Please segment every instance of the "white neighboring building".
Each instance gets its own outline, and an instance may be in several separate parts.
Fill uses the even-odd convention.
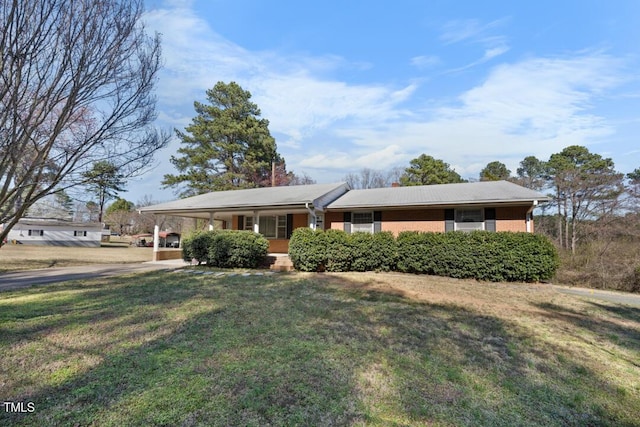
[[[65,246],[96,247],[100,247],[102,234],[102,225],[99,223],[84,223],[74,222],[57,219],[21,218],[9,233],[6,242],[10,244],[14,241],[21,244],[32,245]]]

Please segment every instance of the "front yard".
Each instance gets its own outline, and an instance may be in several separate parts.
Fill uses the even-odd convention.
[[[557,293],[545,285],[488,283],[396,274],[281,274],[249,277],[160,272],[151,274],[67,283],[0,294],[0,400],[23,412],[7,413],[8,405],[0,411],[0,425],[145,425],[383,425],[519,425],[593,425],[640,426],[640,310],[612,304],[581,301]]]

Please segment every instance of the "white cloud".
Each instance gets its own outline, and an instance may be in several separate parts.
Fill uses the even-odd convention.
[[[442,32],[439,38],[446,44],[452,44],[470,40],[473,41],[479,38],[484,40],[488,40],[487,33],[491,30],[505,24],[510,18],[501,18],[485,24],[476,19],[456,20],[452,20],[445,23],[442,28]]]
[[[544,158],[568,145],[595,142],[615,132],[606,120],[593,112],[592,107],[601,93],[619,84],[620,61],[600,53],[586,52],[574,57],[532,58],[493,67],[481,84],[448,98],[430,99],[418,83],[393,84],[383,83],[355,84],[328,77],[343,69],[363,66],[334,55],[312,56],[284,54],[273,51],[249,51],[224,39],[190,9],[182,8],[150,11],[146,17],[148,26],[164,33],[163,48],[166,65],[159,83],[160,120],[179,128],[187,124],[193,115],[192,102],[204,98],[204,93],[218,81],[236,81],[253,94],[253,101],[261,108],[263,117],[269,119],[272,133],[277,134],[279,149],[285,148],[288,167],[295,171],[328,170],[339,176],[366,167],[383,169],[405,164],[423,152],[444,160],[465,176],[473,176],[490,161],[500,159],[513,171],[523,156],[532,154]],[[509,50],[505,38],[487,36],[489,30],[499,27],[505,20],[498,20],[484,25],[476,21],[450,22],[441,38],[446,44],[467,41],[481,44],[485,53],[476,63],[494,60]],[[437,58],[424,56],[411,59],[418,68],[436,64]],[[313,176],[319,181],[335,180],[335,176]]]
[[[433,55],[422,55],[414,57],[410,60],[411,64],[419,69],[424,70],[429,69],[436,66],[441,64],[442,60],[438,57]]]

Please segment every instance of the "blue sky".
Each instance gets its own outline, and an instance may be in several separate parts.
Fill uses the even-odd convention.
[[[640,166],[640,1],[409,1],[354,1],[164,0],[147,0],[146,27],[162,34],[164,65],[157,85],[159,127],[184,129],[194,116],[193,101],[205,101],[205,91],[220,81],[235,81],[248,91],[266,119],[290,171],[307,174],[320,183],[340,181],[345,175],[366,167],[383,170],[408,166],[410,160],[424,153],[447,162],[464,178],[476,178],[485,164],[498,159],[514,172],[522,158],[533,154],[542,160],[570,145],[579,144],[614,160],[618,170],[626,173]],[[177,140],[157,155],[158,167],[130,185],[123,197],[134,202],[149,194],[158,202],[176,198],[171,190],[159,189],[163,174],[176,172],[168,160],[180,145]]]

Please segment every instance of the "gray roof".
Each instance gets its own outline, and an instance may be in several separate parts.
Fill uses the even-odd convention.
[[[223,191],[218,191],[155,205],[140,208],[140,212],[163,213],[185,213],[199,211],[233,211],[258,209],[292,207],[304,207],[305,203],[309,203],[321,209],[328,203],[348,191],[347,183],[334,183],[332,184],[322,184],[270,187]]]
[[[380,208],[434,206],[445,206],[483,204],[518,204],[549,201],[548,196],[507,181],[487,181],[481,182],[399,187],[356,190],[352,190],[328,205],[327,209]]]
[[[98,228],[102,229],[102,224],[95,222],[75,222],[63,219],[53,218],[45,218],[23,217],[25,218],[20,218],[17,225],[45,226],[54,226],[82,228]]]

